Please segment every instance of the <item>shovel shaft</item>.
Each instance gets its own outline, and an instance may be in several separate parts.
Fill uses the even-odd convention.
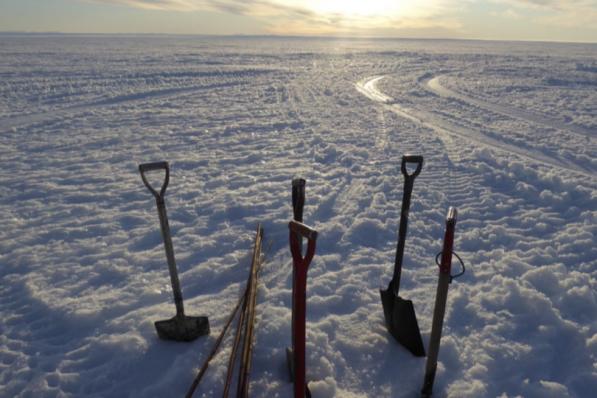
[[[161,196],[156,198],[157,206],[161,229],[169,270],[175,305],[176,305],[177,316],[184,317],[184,310],[183,301],[174,254],[173,246],[171,236],[164,199]]]
[[[404,155],[402,158],[401,167],[401,171],[405,179],[404,184],[403,198],[401,208],[400,222],[393,274],[390,286],[393,286],[394,294],[398,297],[399,290],[402,266],[408,223],[408,219],[412,192],[415,178],[417,177],[421,170],[423,163],[423,157],[415,155]],[[416,170],[410,175],[407,168],[407,163],[412,163],[417,165]]]
[[[411,197],[414,184],[414,178],[410,178],[406,177],[404,184],[404,191],[402,203],[400,221],[398,238],[395,259],[392,281],[392,285],[394,286],[394,292],[397,297],[400,284],[401,273],[408,223],[408,219]]]
[[[170,171],[168,162],[162,161],[158,162],[139,164],[139,170],[144,184],[154,196],[156,200],[157,207],[160,223],[161,231],[165,249],[176,308],[178,317],[184,317],[184,312],[183,301],[174,254],[173,247],[164,198],[169,182]],[[154,188],[146,178],[145,173],[162,169],[165,173],[163,182],[159,191]]]
[[[292,198],[293,216],[293,220],[302,223],[303,221],[303,212],[305,200],[305,190],[306,180],[302,178],[296,178],[292,180]],[[293,311],[292,315],[291,328],[292,335],[294,340],[294,324],[295,326],[294,312],[295,304],[293,295],[291,299],[293,303],[291,303]],[[293,267],[292,275],[293,291],[294,291],[296,280],[296,268]],[[291,380],[294,381],[294,363],[292,363]],[[302,254],[302,238],[299,238],[300,241],[299,248]]]
[[[294,305],[293,312],[293,349],[294,371],[294,398],[303,398],[305,394],[306,380],[306,367],[305,363],[306,351],[306,284],[307,271],[306,268],[295,269],[295,276],[293,290],[293,301]]]

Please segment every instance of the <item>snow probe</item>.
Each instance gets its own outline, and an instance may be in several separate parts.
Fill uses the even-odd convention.
[[[230,314],[220,334],[216,340],[209,354],[203,363],[188,391],[185,397],[191,398],[207,370],[210,362],[215,356],[229,329],[239,309],[242,305],[241,313],[239,317],[239,324],[235,338],[235,343],[233,346],[228,367],[228,372],[224,386],[224,390],[223,397],[227,397],[231,386],[232,372],[234,365],[238,343],[240,339],[242,328],[241,326],[244,318],[247,300],[249,295],[249,289],[251,278],[258,275],[262,265],[261,252],[261,247],[263,235],[263,229],[258,225],[253,251],[251,267],[244,292],[239,298],[234,308]]]
[[[386,326],[391,335],[414,355],[420,357],[426,356],[412,301],[402,299],[399,294],[400,281],[407,228],[411,196],[415,179],[420,172],[423,164],[423,156],[405,155],[402,157],[401,170],[405,179],[398,238],[393,275],[387,290],[380,290],[381,299],[383,307]],[[408,174],[407,163],[416,163],[416,169],[412,174]]]
[[[440,252],[436,258],[436,262],[441,254],[441,265],[439,262],[439,277],[436,296],[429,346],[428,345],[429,352],[426,364],[426,369],[422,391],[422,397],[431,397],[437,365],[437,361],[446,306],[449,285],[453,279],[464,273],[464,265],[460,259],[453,251],[454,234],[457,215],[457,210],[450,206],[446,219],[446,227],[442,252]],[[462,272],[456,275],[451,275],[451,263],[453,253],[460,260],[462,267]]]
[[[176,308],[176,314],[172,319],[156,321],[155,326],[158,336],[163,339],[179,341],[192,341],[201,336],[208,334],[210,332],[208,318],[204,316],[195,317],[185,315],[184,310],[183,301],[174,254],[169,225],[167,216],[164,195],[169,182],[169,165],[167,161],[158,162],[143,164],[139,165],[139,170],[144,184],[155,197],[159,216],[162,235],[164,243]],[[165,177],[159,192],[154,189],[145,177],[145,173],[150,171],[165,170]]]
[[[290,354],[287,350],[288,358],[292,358],[292,363],[291,376],[294,382],[294,398],[309,398],[311,395],[305,380],[306,374],[305,356],[306,322],[306,282],[308,268],[314,256],[316,247],[317,231],[299,222],[293,220],[289,224],[290,235],[289,233],[290,248],[293,260],[292,328],[292,350]],[[301,238],[306,238],[308,242],[305,257],[302,257],[301,248]]]
[[[247,295],[245,302],[245,309],[246,307],[243,348],[240,365],[237,392],[237,398],[249,398],[249,376],[252,359],[254,331],[257,293],[258,272],[261,254],[261,250],[263,235],[263,229],[260,224],[257,229],[256,238]]]

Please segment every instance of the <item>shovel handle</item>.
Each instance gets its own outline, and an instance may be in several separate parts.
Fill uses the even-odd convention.
[[[303,398],[310,395],[306,383],[305,346],[306,332],[305,328],[306,318],[306,282],[308,268],[315,253],[317,233],[314,229],[304,224],[293,220],[289,223],[290,247],[293,259],[294,270],[293,271],[293,289],[292,302],[293,306],[292,317],[293,362],[294,380],[294,398]],[[301,237],[307,238],[308,242],[305,257],[302,257],[301,248]]]
[[[293,216],[294,220],[303,223],[303,211],[305,200],[305,190],[306,180],[302,178],[297,178],[292,180],[292,196]]]
[[[401,169],[402,173],[406,178],[410,178],[414,179],[418,176],[422,168],[423,164],[423,156],[419,155],[414,155],[406,154],[408,155],[403,155],[401,165]],[[417,164],[415,171],[411,174],[408,173],[407,166],[406,168],[407,163],[412,163]]]
[[[399,228],[393,275],[391,283],[393,287],[394,293],[397,297],[398,296],[400,284],[401,273],[404,251],[406,237],[408,225],[408,219],[412,192],[415,179],[421,171],[423,164],[423,156],[419,155],[411,155],[407,154],[402,156],[401,170],[404,177],[404,185]],[[406,166],[408,162],[417,164],[415,171],[411,174],[409,174]]]
[[[318,234],[316,230],[302,223],[293,220],[289,223],[290,237],[290,244],[291,252],[295,266],[303,268],[303,267],[308,268],[315,253],[316,245],[316,241]],[[302,257],[301,250],[301,237],[307,238],[308,243],[305,257]]]
[[[139,169],[142,179],[145,185],[155,197],[158,211],[162,236],[168,264],[172,288],[178,317],[184,317],[184,308],[182,295],[174,253],[164,197],[169,181],[169,164],[165,161],[140,164]],[[165,170],[165,177],[159,193],[155,190],[147,180],[145,176],[146,171]]]
[[[164,195],[169,182],[169,165],[167,161],[159,161],[161,162],[156,162],[141,164],[139,166],[139,171],[144,184],[150,191],[154,196],[158,202],[163,200]],[[159,193],[154,189],[145,177],[145,173],[149,171],[154,171],[156,170],[165,170],[165,177],[160,190]]]

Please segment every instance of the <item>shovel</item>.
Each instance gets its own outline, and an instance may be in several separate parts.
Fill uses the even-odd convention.
[[[306,180],[302,178],[296,178],[292,180],[292,196],[293,220],[303,224],[303,214],[305,199],[305,190]],[[286,348],[286,357],[289,373],[290,381],[294,383],[294,361],[292,348]],[[292,274],[293,288],[296,280],[296,268],[293,267],[293,276]],[[299,237],[300,252],[302,253],[302,237]],[[291,308],[294,308],[294,296],[293,294]],[[294,327],[294,318],[292,319],[292,327]],[[294,317],[294,310],[293,312],[293,317]]]
[[[415,179],[420,172],[423,164],[423,156],[406,155],[402,157],[401,170],[405,178],[397,247],[393,275],[387,290],[380,290],[381,299],[384,311],[385,323],[388,330],[393,337],[413,354],[418,357],[426,356],[421,336],[412,301],[403,299],[399,295],[400,280],[409,213],[411,195]],[[407,163],[411,163],[416,164],[416,169],[412,174],[408,174]]]
[[[289,224],[290,235],[289,238],[294,270],[292,302],[293,303],[292,316],[292,373],[294,384],[294,398],[310,398],[311,394],[306,383],[306,366],[305,362],[306,350],[306,295],[307,273],[310,264],[314,256],[316,247],[317,231],[303,224],[293,220]],[[303,257],[301,251],[301,238],[306,238],[308,243],[305,256]]]
[[[169,181],[169,166],[167,162],[163,161],[139,165],[139,170],[143,181],[145,185],[155,197],[160,221],[162,235],[164,243],[176,308],[176,315],[170,319],[155,322],[155,327],[158,335],[161,339],[180,341],[192,341],[201,336],[208,334],[210,330],[209,325],[208,318],[204,316],[197,317],[184,315],[184,310],[183,301],[174,254],[166,210],[164,197]],[[159,192],[156,191],[147,180],[145,176],[146,171],[165,170],[165,177]]]

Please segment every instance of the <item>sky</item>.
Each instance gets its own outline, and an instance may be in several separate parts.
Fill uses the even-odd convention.
[[[447,38],[589,42],[597,42],[597,0],[305,0],[301,1],[285,0],[0,0],[0,31],[84,33],[159,33],[177,34],[349,36],[423,38]]]

